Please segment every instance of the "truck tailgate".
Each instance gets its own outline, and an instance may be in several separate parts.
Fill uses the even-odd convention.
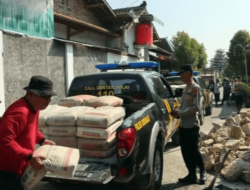
[[[112,176],[111,169],[111,165],[116,164],[117,164],[117,160],[116,155],[115,155],[110,158],[103,159],[82,157],[80,160],[75,173],[73,177],[71,178],[64,177],[55,175],[49,172],[46,174],[44,180],[53,180],[59,182],[82,183],[90,183],[101,184],[105,184],[109,182],[116,176],[115,172]]]

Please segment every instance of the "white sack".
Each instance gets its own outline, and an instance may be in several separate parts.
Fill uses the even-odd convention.
[[[36,171],[29,165],[28,165],[21,177],[20,179],[22,187],[27,190],[30,190],[31,189],[42,180],[42,178],[46,175],[47,171],[45,168],[39,169],[41,170]]]
[[[39,131],[44,135],[47,135],[48,133],[48,127],[39,127]]]
[[[81,115],[79,114],[77,118],[77,125],[80,126],[90,127],[105,128],[109,127],[112,124],[116,121],[117,121],[125,117],[125,112],[124,108],[120,107],[105,107],[107,108],[98,109],[92,110],[94,111],[87,112]]]
[[[97,107],[106,106],[110,106],[114,107],[121,106],[123,103],[123,99],[113,96],[100,96],[102,97],[97,97],[92,99],[86,100],[86,106]]]
[[[39,155],[44,156],[47,158],[41,162],[44,164],[44,168],[41,169],[36,172],[30,165],[28,165],[21,178],[21,183],[24,188],[28,190],[29,190],[33,187],[44,177],[47,172],[48,171],[56,175],[62,176],[65,177],[73,177],[74,174],[78,163],[80,158],[79,154],[79,150],[77,149],[70,148],[59,146],[43,145],[45,146],[40,146],[36,151],[35,149],[34,155]]]
[[[62,110],[57,111],[52,114],[49,115],[47,120],[47,124],[49,125],[56,126],[63,126],[61,125],[68,126],[72,126],[76,124],[77,115],[79,112],[83,113],[83,112],[92,110],[94,108],[83,106],[75,106],[77,107],[66,108]]]
[[[78,138],[78,148],[81,149],[92,149],[107,150],[112,146],[113,146],[116,141],[116,132],[112,134],[107,140],[99,139],[90,139],[82,138]]]
[[[49,125],[47,134],[54,136],[74,136],[76,135],[77,127],[75,126],[50,126]]]
[[[99,128],[83,127],[78,127],[77,130],[77,136],[80,137],[94,139],[108,139],[112,133],[114,133],[118,127],[122,124],[123,121],[119,121],[117,122],[116,122],[109,127],[105,129]]]
[[[53,136],[49,136],[49,140],[51,140],[55,142],[57,144],[55,145],[70,147],[76,148],[77,146],[77,137],[73,136],[74,137],[67,137]]]
[[[47,126],[46,122],[47,120],[47,116],[48,118],[49,114],[61,109],[65,109],[66,108],[61,106],[55,105],[50,105],[44,110],[40,111],[39,116],[39,127],[45,127]]]
[[[84,149],[80,149],[80,153],[81,157],[88,157],[103,158],[107,158],[112,156],[116,149],[116,146],[114,146],[108,150],[92,150]]]
[[[82,106],[86,105],[85,104],[85,102],[86,100],[96,98],[96,96],[88,95],[79,95],[77,96],[73,96],[64,98],[58,101],[58,105],[66,107]]]

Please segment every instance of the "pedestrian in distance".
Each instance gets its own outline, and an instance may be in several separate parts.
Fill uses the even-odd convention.
[[[243,98],[244,90],[242,86],[242,78],[241,76],[237,76],[237,82],[234,87],[235,95],[235,100],[238,111],[238,115],[239,114],[242,107],[243,102]]]
[[[214,89],[215,103],[217,107],[218,105],[219,100],[220,102],[220,89],[219,88],[221,87],[219,83],[219,79],[217,77],[216,82],[214,85]]]
[[[235,91],[234,91],[236,83],[237,83],[237,79],[236,79],[232,82],[231,89],[231,94],[232,92],[231,97],[231,102],[235,102]]]
[[[230,83],[229,85],[229,80],[225,80],[225,82],[223,88],[223,98],[221,103],[221,107],[223,105],[224,101],[227,101],[227,104],[230,105],[228,101],[230,96],[231,88]]]
[[[208,88],[213,94],[214,92],[214,84],[215,86],[214,80],[211,79],[209,82]]]
[[[23,190],[19,179],[29,163],[33,169],[38,170],[43,167],[41,160],[46,158],[39,155],[34,154],[35,144],[46,145],[56,145],[53,141],[48,140],[42,135],[38,129],[38,123],[39,111],[45,109],[50,103],[52,96],[57,95],[53,90],[53,83],[47,78],[43,76],[32,76],[28,86],[23,89],[26,90],[26,95],[10,105],[3,115],[0,121],[0,190]]]
[[[201,154],[198,147],[199,139],[199,132],[200,128],[199,113],[202,109],[200,102],[202,97],[202,91],[198,84],[193,81],[193,69],[192,65],[184,65],[180,67],[180,71],[179,73],[183,82],[186,83],[186,87],[184,88],[183,93],[181,100],[181,104],[178,110],[174,110],[170,113],[173,117],[180,118],[181,122],[179,130],[181,151],[185,163],[189,173],[186,177],[178,179],[180,183],[194,184],[197,183],[196,166],[198,166],[200,170],[200,176],[199,183],[204,184],[206,180],[206,172],[204,168],[204,165]]]

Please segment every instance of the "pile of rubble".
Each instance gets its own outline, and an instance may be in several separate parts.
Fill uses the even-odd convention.
[[[231,151],[227,158],[222,167],[221,174],[229,181],[234,181],[240,178],[245,182],[250,183],[250,109],[242,111],[241,110],[241,114],[233,113],[225,120],[221,120],[219,119],[214,121],[212,130],[210,131],[208,135],[201,138],[200,145],[200,149],[202,156],[204,160],[206,170],[214,170],[217,172],[220,168],[223,158],[229,148]]]

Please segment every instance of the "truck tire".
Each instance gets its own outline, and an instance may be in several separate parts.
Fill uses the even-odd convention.
[[[153,170],[153,172],[151,174],[151,182],[150,187],[146,190],[158,190],[161,186],[162,182],[163,166],[163,154],[160,141],[158,140],[156,143],[154,153]]]
[[[179,146],[180,145],[180,141],[179,130],[177,130],[171,138],[172,142],[174,145],[178,145]]]
[[[142,178],[140,179],[135,180],[137,181],[132,180],[130,183],[130,187],[135,190],[158,190],[161,186],[162,182],[163,166],[163,157],[162,146],[159,140],[158,140],[155,145],[154,153],[153,168],[152,172],[150,175],[150,180],[151,181],[147,180],[147,184],[149,181],[150,185],[147,188],[143,187],[144,183],[143,181],[146,180]]]

